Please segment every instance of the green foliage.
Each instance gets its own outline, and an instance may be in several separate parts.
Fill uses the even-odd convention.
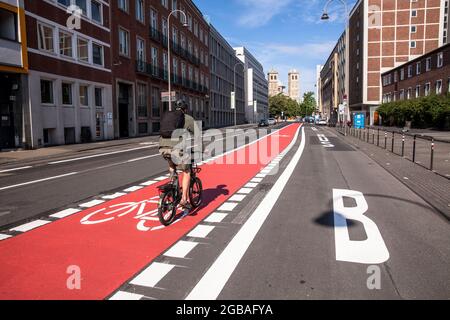
[[[430,95],[430,96],[409,100],[403,100],[392,102],[382,104],[377,110],[383,119],[383,125],[396,126],[400,127],[405,125],[406,121],[411,121],[414,128],[426,128],[433,127],[441,129],[450,129],[450,95]]]
[[[300,107],[298,103],[294,100],[282,94],[277,95],[269,98],[269,112],[272,117],[281,117],[283,111],[284,116],[290,117],[294,117],[300,115]]]
[[[317,105],[316,101],[314,97],[314,93],[312,92],[306,92],[303,97],[303,101],[300,106],[300,113],[301,117],[310,116],[316,111]]]

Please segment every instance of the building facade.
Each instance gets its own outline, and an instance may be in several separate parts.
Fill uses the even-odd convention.
[[[265,76],[263,67],[259,61],[244,47],[236,47],[235,51],[238,58],[245,66],[246,73],[245,77],[246,97],[246,121],[249,123],[256,123],[262,119],[267,119],[269,115],[268,108],[268,82]]]
[[[31,125],[31,138],[30,147],[34,148],[50,145],[85,142],[96,140],[111,139],[113,134],[111,90],[110,33],[110,8],[108,2],[92,0],[77,1],[71,0],[25,0],[26,24],[28,39],[29,68],[28,83]],[[79,11],[72,8],[71,5],[78,5]]]
[[[315,94],[315,99],[317,103],[318,108],[320,115],[323,115],[323,109],[321,95],[321,71],[323,67],[322,65],[316,65],[316,75]]]
[[[368,123],[372,123],[375,110],[380,105],[382,94],[381,74],[410,60],[427,53],[441,46],[443,42],[443,34],[444,0],[427,0],[407,1],[385,0],[359,0],[350,14],[349,31],[349,102],[350,112],[366,112]]]
[[[439,95],[450,94],[450,44],[447,44],[427,54],[417,58],[387,72],[383,73],[382,77],[383,89],[383,102],[388,102],[402,100],[407,100],[435,94]]]
[[[300,73],[296,70],[294,69],[289,71],[288,76],[288,94],[290,98],[298,102],[300,102],[301,99],[300,94]]]
[[[174,95],[172,99],[173,104],[177,99],[184,99],[190,105],[190,113],[205,126],[208,122],[209,98],[209,26],[204,19],[202,14],[192,1],[188,0],[119,0],[112,3],[113,22],[112,27],[113,95],[115,134],[116,138],[141,136],[159,132],[161,116],[170,109],[168,101],[162,99],[162,93],[168,92],[169,76],[171,80],[171,90]],[[174,10],[181,10],[185,15],[178,11],[170,14]],[[169,59],[169,44],[171,50]]]
[[[236,124],[243,124],[245,121],[245,105],[244,66],[240,60],[236,57],[234,49],[230,45],[211,24],[210,29],[210,101],[209,120],[208,127],[221,127],[234,125],[236,111]],[[231,91],[235,91],[236,110],[231,109]]]
[[[28,114],[27,99],[27,77],[28,67],[27,44],[24,4],[23,1],[11,0],[2,0],[0,3],[0,105],[0,149],[9,149],[24,146],[30,138],[30,126]]]
[[[268,73],[268,89],[269,97],[275,96],[276,95],[280,93],[279,89],[280,85],[279,72],[273,69]]]

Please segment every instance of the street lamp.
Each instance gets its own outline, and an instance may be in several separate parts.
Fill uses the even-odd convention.
[[[171,53],[170,40],[171,42],[170,35],[170,19],[173,14],[177,12],[179,12],[183,14],[184,20],[183,27],[188,27],[188,23],[186,14],[181,10],[174,10],[169,14],[168,19],[168,40],[167,38],[168,46],[168,81],[169,101],[169,112],[172,111],[172,103],[171,82],[171,63],[172,65],[171,57]]]
[[[237,109],[236,102],[236,68],[239,64],[240,65],[244,68],[243,69],[245,73],[245,66],[243,63],[239,62],[237,62],[234,67],[234,77],[233,88],[232,99],[234,99],[233,102],[232,106],[234,106],[234,124],[235,128],[237,126],[237,122],[236,109]]]
[[[339,0],[344,6],[346,14],[346,24],[345,28],[346,36],[346,42],[345,46],[346,50],[345,55],[345,90],[347,94],[347,100],[348,102],[349,89],[349,84],[348,86],[349,78],[349,19],[350,19],[348,7],[347,3],[343,0]],[[321,20],[329,20],[328,9],[328,7],[333,0],[328,0],[324,8],[323,14],[322,15]],[[347,103],[346,107],[345,118],[349,117],[349,110],[348,103]],[[344,119],[345,123],[347,119]]]

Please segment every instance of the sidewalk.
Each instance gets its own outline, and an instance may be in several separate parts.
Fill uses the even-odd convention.
[[[436,139],[450,142],[450,131],[442,131],[431,129],[410,129],[405,133],[410,135],[427,136]],[[396,132],[400,132],[404,129],[402,128],[396,127],[374,126],[369,127],[372,129],[380,129],[380,131],[386,131],[390,132],[394,131]]]
[[[341,139],[352,145],[367,155],[421,197],[448,220],[450,220],[450,180],[436,174],[408,160],[377,146],[358,139],[352,136],[345,136],[335,129],[326,128],[333,131]]]

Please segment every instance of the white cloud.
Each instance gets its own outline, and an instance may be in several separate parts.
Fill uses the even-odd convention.
[[[239,3],[245,7],[245,11],[238,19],[238,23],[243,26],[247,26],[253,28],[262,26],[268,23],[274,17],[282,12],[293,0],[240,0]]]

